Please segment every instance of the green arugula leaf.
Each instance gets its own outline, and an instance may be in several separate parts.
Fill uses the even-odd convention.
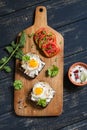
[[[4,68],[3,68],[7,73],[11,72],[11,67],[9,66],[4,66]]]
[[[51,31],[48,35],[48,36],[52,36],[52,35]]]
[[[46,104],[46,99],[39,99],[37,103],[37,105],[44,107],[46,107],[47,103]]]
[[[5,55],[4,57],[0,59],[0,65],[4,63],[5,61],[6,63],[7,57]]]
[[[7,46],[5,49],[9,52],[7,53],[12,53],[13,51],[13,47],[11,46]]]
[[[18,45],[19,43],[19,47],[24,47],[26,39],[26,35],[24,31],[23,33],[22,31],[20,39]]]
[[[15,80],[13,84],[15,90],[20,90],[23,86],[23,84],[21,80]]]
[[[30,56],[26,55],[25,54],[22,58],[22,60],[26,62],[30,60]]]
[[[14,41],[12,41],[11,45],[13,48],[14,50],[16,48],[17,44],[16,45]]]
[[[48,76],[53,77],[57,75],[59,70],[59,68],[57,66],[53,65],[52,67],[47,70]]]
[[[22,59],[23,55],[23,51],[20,49],[16,52],[15,57],[17,59],[23,60]]]
[[[12,45],[7,46],[6,49],[10,54],[9,58],[8,56],[7,58],[6,56],[1,59],[0,60],[0,70],[4,70],[3,69],[7,72],[10,72],[11,70],[11,68],[10,67],[6,65],[11,59],[13,56],[14,56],[19,59],[22,59],[23,54],[22,50],[19,50],[23,47],[24,47],[26,40],[26,36],[25,32],[22,32],[20,37],[19,42],[15,43],[14,41],[10,44]]]
[[[32,34],[28,34],[29,39],[30,38],[34,36],[34,33],[30,33]]]
[[[43,34],[46,34],[46,31],[42,31]]]

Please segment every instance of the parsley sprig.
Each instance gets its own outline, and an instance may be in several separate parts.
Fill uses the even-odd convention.
[[[15,80],[13,84],[15,90],[20,90],[23,86],[23,84],[21,80]]]
[[[59,68],[57,66],[53,65],[47,70],[48,76],[53,77],[57,75],[59,71]]]
[[[8,57],[4,56],[4,57],[0,59],[0,70],[5,70],[7,72],[11,72],[11,69],[9,65],[6,64],[11,60],[11,59],[14,55],[16,57],[14,58],[21,59],[22,59],[23,53],[21,49],[22,48],[24,47],[26,39],[26,35],[25,32],[22,32],[20,37],[18,41],[18,42],[15,43],[14,41],[8,46],[4,49],[6,49],[8,51],[9,55]]]
[[[39,99],[37,103],[37,105],[44,107],[46,107],[47,103],[46,104],[46,99]]]
[[[30,56],[26,55],[25,54],[22,58],[22,60],[26,62],[30,60]]]

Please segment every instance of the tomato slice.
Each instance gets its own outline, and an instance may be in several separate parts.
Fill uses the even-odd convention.
[[[42,28],[40,29],[35,33],[34,38],[35,43],[39,45],[39,40],[45,37],[47,33],[45,28]]]
[[[60,51],[60,47],[58,47],[58,45],[54,43],[50,42],[46,44],[44,44],[42,45],[42,49],[45,54],[47,57],[51,57],[55,55]]]
[[[40,28],[39,31],[38,29],[34,35],[34,39],[35,43],[39,46],[40,50],[41,48],[42,50],[45,54],[47,57],[51,57],[57,54],[60,50],[59,46],[57,44],[56,39],[56,35],[52,32],[48,30],[45,28]]]

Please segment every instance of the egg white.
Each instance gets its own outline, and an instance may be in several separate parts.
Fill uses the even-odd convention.
[[[46,99],[46,103],[48,104],[54,96],[55,95],[55,91],[53,89],[48,83],[44,82],[36,82],[38,83],[34,84],[31,94],[31,99],[32,101],[36,101],[36,102],[40,99]],[[37,86],[38,88],[38,86],[42,88],[43,88],[43,92],[39,95],[35,95],[34,90]]]
[[[45,62],[42,61],[38,55],[31,53],[27,53],[26,55],[30,57],[30,60],[33,59],[38,62],[38,66],[34,67],[29,66],[29,61],[25,62],[27,61],[22,61],[22,65],[20,66],[24,69],[24,73],[28,76],[32,78],[33,78],[38,75],[41,70],[42,70],[45,65]]]

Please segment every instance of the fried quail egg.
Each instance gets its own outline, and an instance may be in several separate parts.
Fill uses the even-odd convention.
[[[32,78],[36,78],[34,77],[37,76],[41,70],[42,70],[45,65],[45,62],[42,61],[38,55],[31,53],[27,53],[27,54],[23,56],[22,61],[22,65],[20,66],[24,69],[24,73],[28,76]]]
[[[31,101],[36,102],[37,102],[37,105],[39,105],[43,107],[44,107],[51,101],[55,94],[55,91],[53,89],[48,83],[44,82],[38,82],[35,84],[34,85],[32,89],[31,96]]]

